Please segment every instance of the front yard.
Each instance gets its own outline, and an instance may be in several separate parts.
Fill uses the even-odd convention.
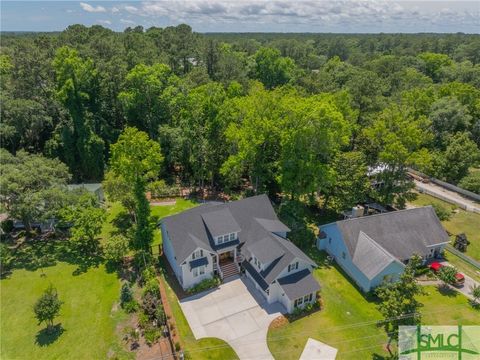
[[[326,254],[313,249],[308,254],[321,266],[313,272],[321,287],[321,294],[324,305],[323,309],[313,314],[290,323],[276,327],[271,327],[268,334],[268,346],[276,359],[298,359],[309,337],[316,339],[338,349],[337,359],[382,359],[388,355],[384,347],[387,341],[387,337],[384,331],[376,326],[376,321],[382,319],[374,300],[364,297],[350,281],[346,274],[336,265],[330,267],[323,265]],[[480,317],[480,310],[476,310],[471,307],[466,297],[457,293],[442,295],[436,287],[429,286],[425,288],[427,293],[419,299],[425,305],[422,309],[423,318],[422,323],[431,325],[458,324],[472,325],[477,324]]]

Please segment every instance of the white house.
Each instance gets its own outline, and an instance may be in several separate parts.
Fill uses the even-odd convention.
[[[320,288],[311,273],[316,264],[286,237],[290,230],[277,217],[268,197],[265,194],[233,202],[205,204],[162,220],[161,225],[164,252],[182,288],[187,289],[204,280],[217,275],[224,279],[242,273],[252,280],[269,304],[277,301],[284,305],[288,312],[315,301],[316,295]]]

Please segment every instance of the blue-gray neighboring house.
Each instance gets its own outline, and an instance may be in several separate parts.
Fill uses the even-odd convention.
[[[320,235],[317,240],[317,247],[329,253],[362,290],[367,292],[381,284],[384,279],[388,278],[393,281],[397,280],[402,273],[409,259],[415,254],[420,255],[425,261],[440,256],[449,240],[448,236],[431,206],[391,212],[368,216],[353,218],[320,226]]]

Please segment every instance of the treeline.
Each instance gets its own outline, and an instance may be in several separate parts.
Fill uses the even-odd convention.
[[[480,36],[463,34],[441,35],[223,34],[198,35],[187,25],[164,28],[127,28],[122,34],[97,26],[72,25],[59,34],[3,35],[1,52],[1,145],[13,154],[20,150],[57,157],[67,165],[75,181],[98,181],[104,178],[112,145],[127,126],[135,127],[160,144],[163,160],[160,176],[172,183],[179,180],[186,185],[232,189],[249,185],[256,191],[281,192],[297,197],[303,195],[321,195],[325,206],[345,207],[369,195],[383,202],[403,204],[412,185],[405,172],[408,166],[478,192],[480,173],[469,170],[478,163],[480,138]],[[369,168],[383,169],[374,174],[383,186],[373,191],[366,176]]]

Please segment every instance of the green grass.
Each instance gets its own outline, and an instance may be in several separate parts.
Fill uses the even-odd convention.
[[[169,303],[172,309],[176,323],[178,332],[180,336],[182,344],[182,348],[186,349],[186,357],[190,359],[201,360],[211,360],[218,359],[227,360],[238,359],[238,357],[232,348],[223,340],[216,338],[205,338],[198,340],[196,340],[190,328],[181,308],[175,293],[168,283],[170,281],[176,281],[173,279],[167,279],[167,275],[165,274],[167,291],[167,295],[169,299]],[[215,349],[208,349],[213,347],[218,347]]]
[[[349,280],[347,276],[336,266],[328,267],[322,266],[314,271],[314,275],[321,285],[321,294],[325,307],[320,311],[278,328],[271,328],[268,333],[268,346],[276,359],[298,359],[305,345],[308,338],[314,338],[338,349],[337,359],[380,359],[388,355],[384,348],[388,338],[381,328],[376,328],[375,321],[382,318],[374,301],[363,296]],[[468,299],[461,294],[443,295],[434,287],[425,287],[428,294],[420,297],[421,302],[425,305],[422,309],[424,324],[477,324],[480,317],[480,312],[473,309],[468,303]],[[326,253],[311,250],[310,256],[319,264],[323,264]]]
[[[465,233],[470,243],[467,248],[466,254],[475,259],[480,261],[480,214],[479,214],[458,209],[458,213],[453,213],[450,219],[442,222],[442,223],[447,231],[455,235],[461,233]],[[437,204],[446,208],[455,208],[455,206],[426,194],[418,194],[417,199],[410,203],[417,206],[424,206],[433,204]]]
[[[157,219],[157,221],[161,220],[164,217],[176,214],[193,207],[198,205],[198,203],[192,200],[180,198],[176,198],[176,205],[171,205],[151,206],[151,215]],[[162,243],[161,232],[159,231],[155,231],[154,238],[152,245],[159,245]]]
[[[453,265],[461,272],[471,277],[477,281],[480,282],[480,270],[477,269],[456,255],[447,250],[445,254],[446,259]]]
[[[123,312],[113,310],[114,304],[118,299],[120,291],[120,283],[114,273],[107,273],[103,265],[91,268],[78,275],[73,275],[78,266],[60,262],[55,265],[44,269],[45,277],[41,277],[41,270],[31,271],[23,269],[14,270],[10,278],[1,280],[1,359],[49,359],[105,359],[110,349],[115,350],[120,349],[115,329],[117,323],[124,318]],[[38,325],[33,312],[33,305],[50,283],[57,288],[60,299],[64,302],[60,315],[53,324],[60,324],[63,331],[57,338],[45,334],[43,325]]]

